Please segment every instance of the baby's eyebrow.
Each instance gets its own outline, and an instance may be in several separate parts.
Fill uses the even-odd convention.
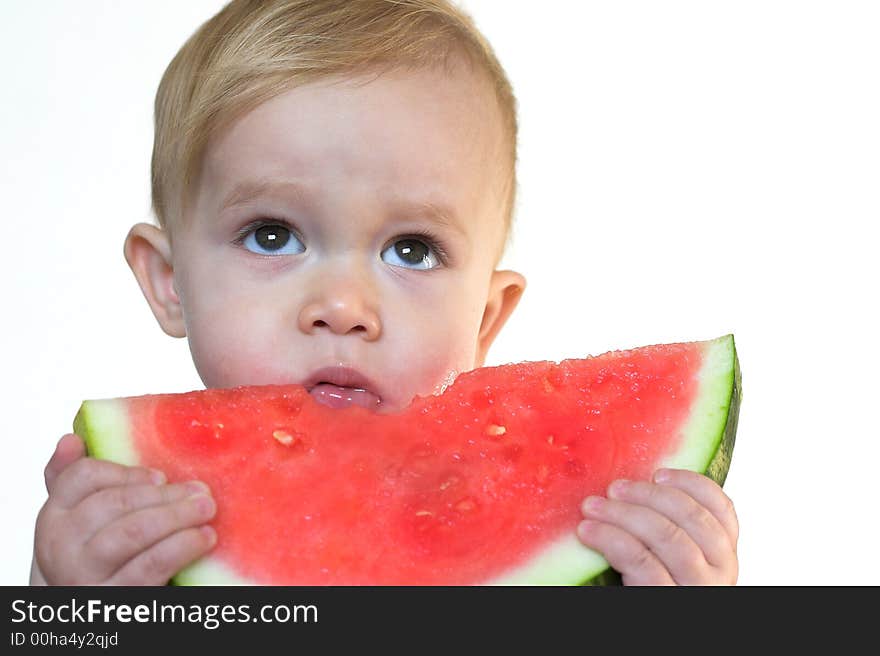
[[[237,182],[223,200],[219,209],[223,211],[249,202],[263,195],[270,193],[276,193],[288,196],[305,197],[308,193],[303,184],[298,182],[284,180],[262,179],[255,180],[245,180]]]
[[[407,213],[422,217],[434,223],[457,232],[462,235],[466,235],[460,223],[456,220],[457,214],[450,208],[429,202],[420,202],[416,203],[407,203],[403,205]]]
[[[237,182],[223,200],[219,208],[221,212],[249,202],[266,194],[274,194],[302,199],[308,198],[311,194],[309,187],[301,182],[290,180],[264,179],[250,179]],[[401,199],[394,203],[395,208],[407,218],[421,218],[464,235],[465,231],[454,210],[449,205],[435,202]]]

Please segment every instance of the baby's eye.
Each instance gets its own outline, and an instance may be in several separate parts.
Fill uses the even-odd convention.
[[[409,237],[398,240],[382,253],[383,259],[390,264],[407,268],[424,269],[432,269],[439,265],[439,259],[433,248],[419,239]],[[384,254],[388,254],[390,259],[385,259]]]
[[[249,251],[259,254],[280,255],[288,255],[302,253],[305,249],[297,237],[285,226],[278,224],[262,224],[247,231],[241,242]]]

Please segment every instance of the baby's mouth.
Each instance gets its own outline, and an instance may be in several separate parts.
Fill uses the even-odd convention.
[[[382,402],[380,394],[381,389],[374,380],[352,367],[345,366],[340,363],[336,366],[324,367],[312,372],[302,383],[317,402],[333,408],[343,408],[355,405],[371,410],[377,411]]]
[[[373,410],[377,409],[381,404],[381,399],[376,395],[366,389],[354,387],[346,387],[327,382],[320,382],[309,389],[309,393],[317,402],[333,408],[343,408],[356,405]]]

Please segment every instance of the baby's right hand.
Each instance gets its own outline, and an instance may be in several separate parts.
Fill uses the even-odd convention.
[[[61,439],[45,470],[46,487],[50,495],[37,516],[31,584],[66,585],[164,585],[181,569],[210,550],[216,541],[215,531],[205,523],[215,514],[215,505],[207,486],[200,482],[166,484],[164,473],[140,467],[130,467],[86,457],[84,444],[78,436],[69,433]]]

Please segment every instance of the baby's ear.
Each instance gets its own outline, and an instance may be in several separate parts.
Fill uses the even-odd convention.
[[[126,238],[124,246],[124,255],[138,282],[144,295],[163,331],[172,337],[185,337],[186,333],[181,303],[174,286],[170,241],[167,232],[155,226],[145,223],[139,223],[133,226]]]
[[[476,367],[482,367],[488,352],[496,337],[517,305],[526,287],[526,279],[520,274],[514,271],[506,270],[502,271],[494,271],[491,279],[485,308],[478,338]]]

